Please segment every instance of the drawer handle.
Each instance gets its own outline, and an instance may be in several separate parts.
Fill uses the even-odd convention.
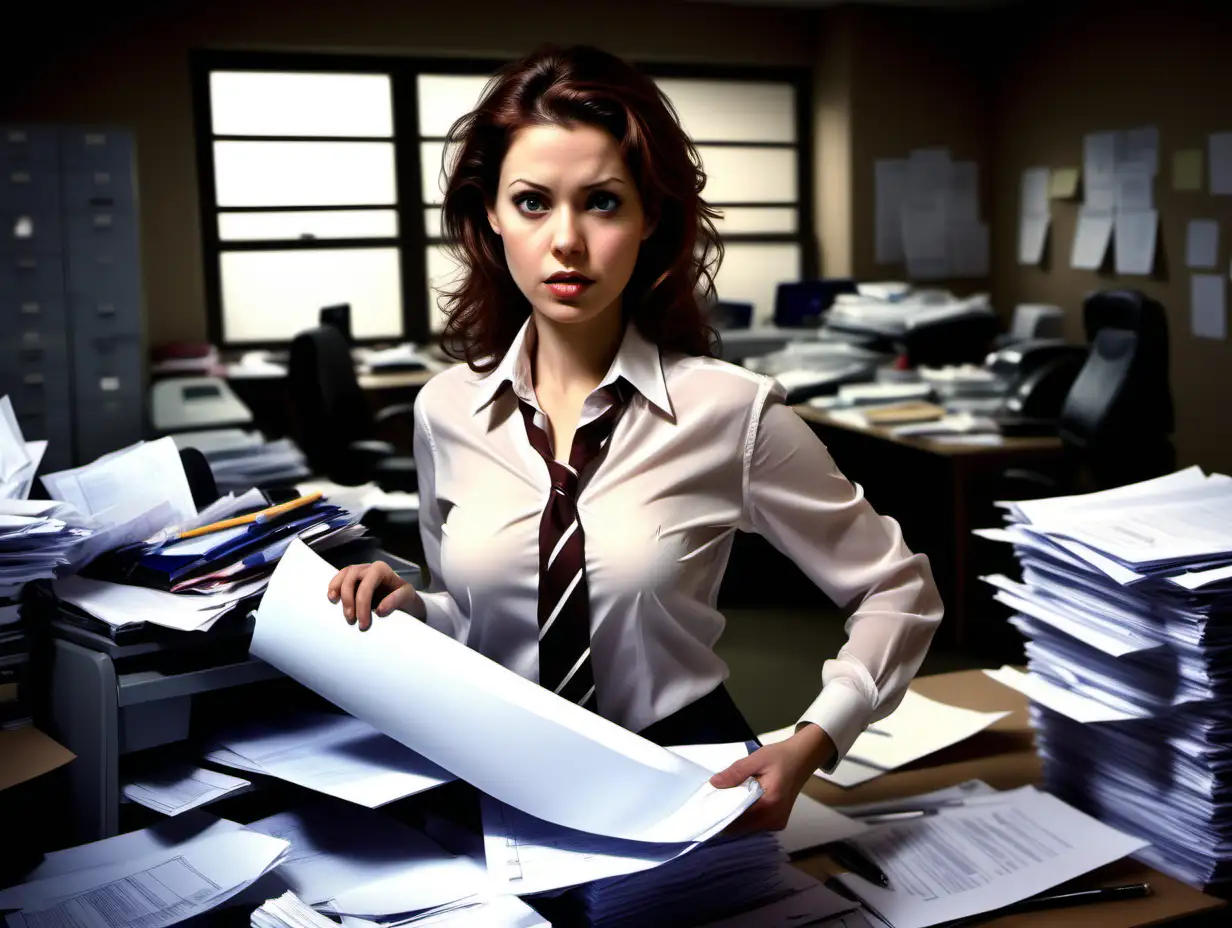
[[[23,343],[26,348],[38,346],[40,342],[40,333],[37,331],[28,331],[23,333]]]
[[[84,137],[84,142],[86,146],[101,146],[107,144],[107,137],[105,133],[87,133]]]
[[[14,238],[21,239],[27,239],[32,237],[34,233],[34,227],[31,217],[25,216],[20,216],[14,224],[13,233]]]
[[[16,171],[10,174],[10,181],[15,184],[29,184],[31,180],[31,176],[28,172],[22,171]]]
[[[28,140],[27,133],[23,130],[18,130],[14,129],[7,132],[7,141],[15,143],[24,143]]]
[[[94,174],[94,183],[97,185],[109,185],[111,182],[111,175],[109,172],[99,171]]]
[[[102,214],[96,214],[93,218],[93,223],[95,228],[110,228],[113,223],[113,219],[112,214],[104,213]]]
[[[24,257],[18,259],[17,264],[18,267],[26,270],[37,268],[37,259],[32,257]]]
[[[97,314],[101,317],[111,317],[115,315],[116,312],[114,303],[103,303],[98,305],[97,310]]]
[[[120,378],[115,376],[101,377],[99,383],[100,389],[104,392],[114,392],[120,390]]]
[[[22,302],[20,311],[24,315],[39,315],[41,311],[41,307],[39,303],[35,302]]]
[[[24,375],[23,379],[23,383],[28,386],[42,386],[44,382],[44,374],[35,372]]]

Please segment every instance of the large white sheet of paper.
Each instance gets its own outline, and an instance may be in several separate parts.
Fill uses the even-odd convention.
[[[1034,895],[1141,849],[1148,843],[1122,834],[1045,793],[1030,787],[969,802],[961,808],[944,810],[936,816],[880,826],[852,841],[880,866],[890,880],[890,889],[881,888],[849,872],[838,878],[874,912],[896,928],[920,928],[985,912]]]
[[[1138,716],[1104,704],[1090,697],[1060,687],[1033,674],[1024,673],[1008,665],[998,669],[983,671],[986,675],[1000,683],[1025,695],[1033,701],[1079,722],[1092,723],[1129,720]]]
[[[1153,184],[1154,176],[1147,165],[1139,163],[1126,163],[1118,166],[1116,173],[1116,211],[1121,212],[1131,212],[1154,210]]]
[[[1020,219],[1020,223],[1018,243],[1018,263],[1025,265],[1039,265],[1042,261],[1050,220],[1049,216],[1032,216],[1022,215]]]
[[[1158,173],[1159,132],[1157,126],[1150,125],[1135,128],[1124,131],[1121,161],[1142,164],[1152,177]]]
[[[1227,337],[1226,281],[1222,274],[1191,274],[1190,323],[1191,333],[1196,337],[1223,340]]]
[[[1117,142],[1116,133],[1108,132],[1089,133],[1084,138],[1083,180],[1084,192],[1084,205],[1090,209],[1111,213],[1115,206],[1115,177],[1117,161]]]
[[[264,577],[246,582],[225,593],[197,593],[175,594],[156,589],[111,582],[73,575],[56,580],[53,585],[57,596],[113,627],[144,621],[184,631],[205,631],[222,615],[242,599],[260,592],[267,582]]]
[[[141,857],[110,857],[105,864],[35,880],[0,892],[0,908],[16,908],[22,911],[8,917],[11,928],[60,924],[118,927],[139,923],[145,928],[159,928],[182,920],[209,909],[231,897],[277,865],[288,849],[287,842],[239,828],[174,844]]]
[[[171,816],[175,816],[250,787],[250,781],[188,764],[177,764],[154,773],[141,775],[127,781],[122,788],[122,795],[131,801]]]
[[[365,633],[343,621],[341,604],[330,603],[324,592],[336,570],[298,541],[283,556],[258,611],[251,652],[369,724],[500,801],[546,821],[606,836],[667,843],[705,840],[762,794],[752,777],[742,787],[719,790],[708,783],[711,772],[548,691],[448,637],[402,614],[377,622]]]
[[[1192,219],[1187,223],[1186,242],[1186,267],[1193,269],[1214,269],[1218,262],[1219,224],[1215,219]]]
[[[252,722],[218,735],[219,746],[205,756],[213,762],[271,776],[369,808],[375,808],[451,781],[453,775],[359,719],[338,713],[305,712],[282,716],[276,723]]]
[[[1010,713],[1006,712],[980,712],[944,704],[908,690],[899,706],[889,716],[877,722],[859,736],[846,756],[831,773],[815,770],[815,775],[844,787],[852,787],[971,737]],[[794,730],[792,726],[759,736],[763,743],[773,743],[790,737]]]
[[[1074,238],[1072,245],[1070,264],[1074,269],[1097,270],[1103,265],[1112,236],[1114,225],[1114,218],[1111,212],[1084,207],[1080,209]]]
[[[1115,265],[1117,274],[1150,275],[1154,269],[1158,226],[1158,212],[1154,210],[1118,211],[1114,224],[1115,246]]]

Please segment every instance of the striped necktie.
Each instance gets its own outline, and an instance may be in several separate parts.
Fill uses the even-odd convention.
[[[572,702],[594,710],[597,705],[590,651],[590,606],[584,554],[584,537],[577,510],[579,478],[608,441],[623,404],[623,392],[619,386],[607,391],[613,402],[599,417],[576,429],[568,464],[556,461],[547,433],[535,423],[535,411],[526,401],[520,404],[530,442],[546,463],[552,485],[541,520],[539,536],[539,574],[538,607],[540,684]]]

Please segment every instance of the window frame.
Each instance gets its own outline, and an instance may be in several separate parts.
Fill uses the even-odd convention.
[[[285,348],[289,341],[224,341],[221,293],[221,256],[229,251],[337,250],[386,247],[397,248],[401,285],[403,340],[423,344],[437,340],[431,329],[427,291],[427,249],[449,244],[447,240],[426,234],[424,215],[432,207],[421,185],[420,145],[444,139],[420,135],[417,77],[421,74],[489,76],[508,62],[500,58],[434,57],[196,49],[190,55],[199,200],[198,207],[203,258],[208,340],[224,350]],[[223,242],[219,233],[220,212],[251,212],[336,211],[355,207],[253,207],[220,209],[217,204],[213,147],[215,140],[308,141],[317,139],[286,136],[214,136],[209,73],[219,70],[383,74],[390,76],[396,185],[397,238],[239,240]],[[794,87],[795,143],[693,139],[699,147],[793,148],[796,152],[797,200],[793,203],[712,203],[716,208],[765,207],[795,208],[797,215],[797,232],[721,234],[724,244],[796,244],[800,251],[799,279],[815,278],[819,260],[813,217],[811,73],[804,68],[633,61],[653,78],[788,83]],[[355,340],[362,345],[389,343],[391,337]],[[373,141],[369,139],[336,138],[340,141]]]

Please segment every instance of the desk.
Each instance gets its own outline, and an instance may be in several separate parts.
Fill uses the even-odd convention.
[[[817,432],[845,474],[863,486],[872,505],[901,523],[909,547],[928,554],[947,612],[940,632],[959,644],[970,644],[983,630],[969,627],[971,615],[991,612],[992,595],[976,596],[976,564],[971,552],[971,530],[1002,523],[991,507],[1000,475],[1008,468],[1041,466],[1060,459],[1063,445],[1057,437],[1002,437],[997,445],[956,444],[924,438],[899,438],[886,427],[859,426],[837,419],[826,411],[802,404],[791,407]]]
[[[981,779],[997,789],[1010,789],[1041,782],[1041,765],[1033,747],[1033,735],[1027,718],[1027,698],[987,678],[981,671],[965,671],[919,678],[911,685],[914,690],[935,700],[982,711],[1011,710],[1011,714],[972,738],[857,787],[846,789],[813,777],[804,792],[825,804],[861,803],[908,796],[954,785],[969,779]],[[1092,872],[1066,885],[1076,889],[1136,882],[1150,882],[1154,894],[1146,899],[993,918],[986,923],[1001,928],[1025,928],[1046,925],[1050,928],[1085,928],[1092,925],[1110,928],[1129,928],[1179,919],[1218,909],[1226,903],[1133,860],[1124,859]],[[799,859],[797,866],[821,880],[835,872],[833,863],[822,853]]]

